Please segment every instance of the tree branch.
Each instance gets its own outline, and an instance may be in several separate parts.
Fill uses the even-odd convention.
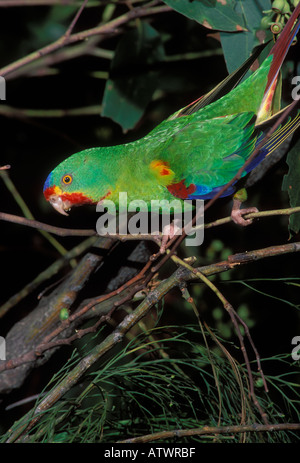
[[[117,344],[122,341],[127,332],[145,316],[155,304],[161,300],[173,287],[181,287],[182,283],[191,280],[198,279],[197,275],[186,268],[181,267],[172,275],[160,283],[154,290],[150,291],[144,299],[133,312],[127,315],[110,335],[107,336],[103,342],[93,348],[91,352],[80,361],[57,386],[52,389],[47,396],[43,399],[35,410],[31,421],[20,430],[10,436],[7,442],[14,442],[20,435],[20,433],[28,432],[39,420],[43,415],[43,413],[58,401],[70,388],[74,386],[87,370],[106,353],[112,349]],[[283,245],[278,247],[272,247],[256,251],[251,251],[252,259],[255,261],[268,255],[267,249],[270,251],[276,249],[277,252],[273,252],[269,255],[276,255],[287,252],[287,246],[290,252],[296,252],[300,251],[300,242],[292,245]],[[200,267],[199,271],[206,276],[228,270],[238,263],[236,258],[233,254],[230,259],[210,266]],[[249,263],[251,259],[243,259],[243,257],[238,264]],[[273,425],[269,425],[271,430]]]
[[[97,235],[97,231],[90,229],[73,229],[58,227],[35,220],[29,219],[19,216],[2,212],[0,212],[0,220],[1,220],[37,229],[43,230],[58,236],[92,236]],[[281,216],[285,215],[288,216],[300,212],[300,206],[296,207],[250,213],[244,216],[246,219],[251,218],[261,218],[275,216]],[[107,235],[107,237],[121,241],[134,240],[150,240],[157,243],[157,239],[160,235],[151,235],[149,234],[145,235],[141,234],[137,235],[121,235],[117,234],[115,235]],[[204,224],[204,229],[208,229],[216,226],[220,226],[231,222],[232,218],[229,216],[224,218],[218,219],[210,223]],[[195,231],[199,229],[203,226],[195,227]],[[9,169],[9,166],[5,167]]]
[[[163,298],[169,291],[175,287],[181,287],[182,283],[199,279],[199,272],[206,277],[230,270],[237,265],[241,265],[256,261],[264,258],[286,254],[300,251],[300,242],[283,245],[270,247],[232,255],[225,261],[197,268],[191,268],[187,265],[179,269],[171,276],[161,282],[154,290],[150,291],[143,302],[137,309],[137,317],[135,311],[131,314],[132,318],[137,322],[146,315],[152,306]],[[148,262],[141,272],[131,280],[113,292],[92,300],[89,304],[83,307],[80,312],[76,312],[65,322],[61,323],[60,327],[53,332],[38,345],[30,355],[30,361],[46,349],[41,345],[51,340],[69,326],[71,322],[83,315],[89,310],[97,304],[99,306],[129,287],[130,285],[134,284],[142,278],[150,267],[150,262]],[[0,366],[0,372],[8,369],[12,369],[22,364],[25,358],[19,358],[3,362]],[[154,272],[152,267],[151,272],[153,277]],[[122,323],[126,326],[125,318]],[[115,306],[121,305],[118,302]]]

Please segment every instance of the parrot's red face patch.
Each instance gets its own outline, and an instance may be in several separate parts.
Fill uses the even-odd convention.
[[[72,205],[91,204],[95,203],[91,199],[80,192],[66,193],[65,191],[64,194],[60,188],[55,186],[50,186],[52,187],[48,187],[44,192],[44,195],[47,201],[49,201],[51,197],[55,196],[55,195],[60,197],[62,201],[67,201]]]
[[[53,206],[55,210],[64,215],[68,215],[67,213],[71,208],[73,206],[79,206],[85,204],[92,204],[95,202],[80,192],[67,193],[62,191],[60,187],[54,186],[50,186],[44,189],[44,195],[47,201]]]
[[[73,205],[92,204],[95,202],[88,197],[83,194],[78,192],[73,192],[75,193],[63,193],[61,196],[62,200],[64,201],[68,201]]]
[[[55,194],[55,187],[53,186],[51,187],[47,187],[49,188],[44,189],[43,194],[44,192],[44,196],[47,201],[49,201],[50,197]]]

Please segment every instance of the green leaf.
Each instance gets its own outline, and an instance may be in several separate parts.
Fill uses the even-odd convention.
[[[230,73],[239,67],[250,55],[254,47],[259,44],[256,34],[257,30],[259,29],[261,20],[263,15],[262,11],[271,9],[271,4],[270,0],[238,0],[236,3],[235,12],[244,17],[247,30],[242,32],[237,36],[236,34],[225,32],[220,32],[221,42],[228,71]]]
[[[114,59],[112,60],[110,76],[106,84],[103,100],[103,108],[102,115],[110,118],[121,125],[125,130],[133,128],[143,114],[146,107],[151,100],[154,92],[158,85],[158,80],[159,74],[154,65],[158,62],[164,60],[164,50],[159,34],[147,23],[141,22],[137,28],[129,32],[122,37],[116,49]]]
[[[185,0],[163,0],[165,3],[178,12],[196,21],[209,29],[212,29],[224,31],[241,31],[245,29],[245,25],[242,17],[233,10],[236,4],[236,0],[191,0],[193,1]]]
[[[291,207],[296,207],[300,206],[300,184],[299,180],[300,176],[300,140],[298,140],[287,156],[287,163],[289,167],[288,175],[285,175],[283,179],[282,190],[288,192]],[[291,215],[289,221],[289,230],[295,233],[298,233],[300,229],[300,213],[296,213]]]

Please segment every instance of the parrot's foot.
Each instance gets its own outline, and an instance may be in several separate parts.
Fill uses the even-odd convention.
[[[180,235],[182,232],[182,227],[177,224],[182,221],[179,219],[175,219],[171,224],[164,226],[162,231],[162,235],[157,242],[160,246],[159,252],[155,254],[152,256],[152,260],[154,260],[161,255],[165,253],[169,240],[173,238],[176,235]]]
[[[162,254],[165,252],[168,241],[174,237],[176,235],[180,235],[182,232],[182,227],[178,226],[179,220],[180,219],[175,219],[171,224],[167,225],[163,228],[162,235],[162,239],[159,253]]]
[[[234,199],[231,213],[231,217],[233,221],[237,224],[241,226],[247,226],[251,224],[253,220],[251,219],[244,219],[243,216],[244,215],[251,213],[258,212],[258,210],[256,207],[252,207],[240,209],[241,203],[241,201],[237,199]]]

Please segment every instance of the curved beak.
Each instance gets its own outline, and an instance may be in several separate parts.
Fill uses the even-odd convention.
[[[68,213],[65,211],[69,211],[71,208],[71,203],[68,201],[63,201],[61,197],[57,195],[52,195],[49,197],[49,201],[53,208],[61,214],[68,216]]]

